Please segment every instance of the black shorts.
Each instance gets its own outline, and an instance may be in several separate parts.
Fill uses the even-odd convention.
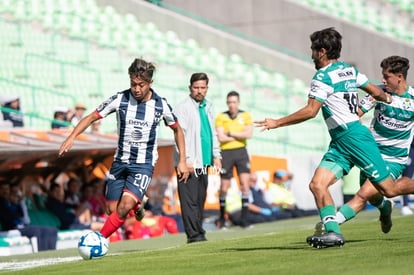
[[[250,173],[250,161],[249,156],[245,147],[241,148],[226,150],[222,150],[222,170],[221,177],[225,179],[229,179],[233,177],[233,167],[236,167],[238,174],[245,173]]]

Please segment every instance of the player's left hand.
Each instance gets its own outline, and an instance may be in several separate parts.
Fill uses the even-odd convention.
[[[182,162],[178,163],[177,168],[176,170],[177,174],[179,180],[184,182],[185,183],[186,183],[189,176],[189,170],[186,163],[180,163]]]

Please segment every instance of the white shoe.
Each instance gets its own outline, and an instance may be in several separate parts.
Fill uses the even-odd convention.
[[[400,212],[402,216],[404,216],[413,215],[413,211],[407,206],[404,206],[402,207]]]

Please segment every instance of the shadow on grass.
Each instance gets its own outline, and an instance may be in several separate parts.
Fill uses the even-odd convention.
[[[227,248],[220,250],[224,252],[241,251],[257,251],[264,250],[262,251],[271,250],[294,250],[313,249],[315,249],[308,245],[304,242],[295,242],[290,245],[286,246],[282,246],[260,247],[255,247],[233,248]],[[351,243],[361,243],[369,241],[375,241],[379,240],[374,238],[372,239],[356,239],[346,240],[346,244],[344,245]],[[388,238],[383,240],[387,241],[394,241],[397,239],[393,238]]]
[[[296,246],[288,246],[280,247],[282,246],[264,247],[254,247],[236,248],[229,248],[223,249],[220,251],[225,252],[246,251],[257,251],[264,250],[262,251],[269,250],[302,250],[305,248],[309,247],[308,245],[301,243],[300,245]]]

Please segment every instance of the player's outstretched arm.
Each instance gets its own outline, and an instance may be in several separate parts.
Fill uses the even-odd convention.
[[[71,133],[62,144],[59,150],[59,152],[58,156],[60,157],[72,147],[75,139],[78,135],[85,131],[92,123],[101,118],[100,117],[95,111],[93,112],[87,116],[81,119],[77,125],[73,130]]]
[[[171,126],[171,127],[174,132],[174,137],[178,150],[180,159],[178,164],[177,167],[177,175],[179,179],[185,183],[186,183],[189,176],[189,170],[186,163],[186,162],[185,140],[183,131],[180,125],[178,123],[173,126]]]
[[[306,106],[295,112],[287,116],[277,119],[266,118],[265,120],[261,121],[255,121],[255,127],[262,127],[261,131],[279,128],[280,127],[287,126],[300,123],[307,120],[315,117],[318,113],[323,104],[324,103],[310,97]]]
[[[388,104],[392,103],[392,97],[382,89],[376,85],[372,84],[373,83],[369,83],[365,86],[360,88],[364,91],[369,94],[377,100],[380,101],[384,102]]]

